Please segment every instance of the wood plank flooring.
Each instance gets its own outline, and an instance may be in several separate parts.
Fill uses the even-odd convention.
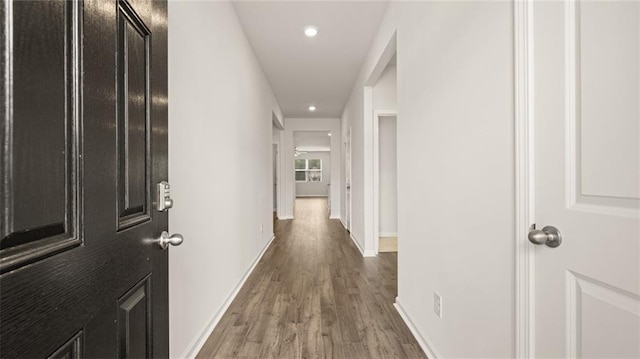
[[[326,198],[297,199],[295,220],[277,221],[275,239],[199,353],[197,358],[427,358],[393,306],[397,292],[397,253],[382,253],[376,258],[363,258],[339,221],[327,219]]]

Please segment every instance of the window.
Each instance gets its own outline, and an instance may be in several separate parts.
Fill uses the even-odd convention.
[[[295,159],[295,176],[296,182],[322,182],[322,160],[318,159]]]

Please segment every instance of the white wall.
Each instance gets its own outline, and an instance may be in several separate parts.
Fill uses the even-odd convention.
[[[295,157],[295,159],[320,159],[322,162],[322,181],[316,182],[296,182],[296,197],[328,196],[329,186],[331,182],[331,152],[308,152]]]
[[[380,236],[397,236],[397,162],[396,117],[380,117],[379,122],[379,212],[379,230]]]
[[[374,110],[379,111],[397,111],[397,66],[387,66],[384,70],[375,84],[373,88],[373,101]]]
[[[398,225],[399,247],[397,303],[435,356],[450,357],[514,357],[514,303],[514,116],[513,11],[512,2],[479,2],[391,2],[343,114],[343,129],[351,126],[353,133],[353,233],[358,241],[365,245],[365,213],[371,200],[364,197],[366,183],[365,160],[370,160],[371,123],[364,121],[368,93],[364,88],[395,32],[397,43],[398,114],[397,130],[398,172]],[[439,292],[443,301],[443,318],[438,318],[433,312],[433,292]]]
[[[363,113],[363,89],[357,84],[346,106],[342,116],[341,129],[342,133],[341,144],[346,143],[346,135],[350,128],[351,134],[351,214],[350,223],[351,235],[359,244],[360,248],[364,248],[364,209],[373,205],[372,201],[365,204],[364,189],[364,180],[365,176],[364,165],[364,124],[362,119]],[[344,175],[342,176],[340,188],[343,199],[346,195],[346,188]],[[347,202],[342,203],[342,212],[346,215],[347,207]],[[342,168],[345,168],[346,161],[342,158]],[[346,217],[343,215],[342,219],[346,224]],[[370,178],[374,173],[366,173]]]
[[[378,164],[379,181],[378,186],[379,203],[378,224],[378,232],[380,236],[397,236],[397,175],[396,171],[397,165],[396,160],[397,156],[396,133],[396,118],[383,117],[379,119],[378,133],[378,149],[379,153]],[[373,108],[376,113],[392,113],[397,112],[397,68],[390,64],[384,70],[373,87]],[[374,114],[373,121],[378,120]]]
[[[169,2],[169,154],[169,176],[175,205],[169,216],[169,231],[182,233],[186,239],[183,245],[170,249],[170,355],[174,358],[192,356],[209,333],[216,318],[221,314],[227,300],[272,236],[272,158],[272,110],[282,119],[279,107],[243,32],[230,2],[173,2]]]
[[[287,118],[285,121],[280,153],[282,174],[281,181],[283,183],[282,190],[284,198],[279,210],[283,211],[281,216],[279,212],[279,219],[292,219],[294,215],[295,193],[294,160],[294,132],[299,131],[329,131],[332,133],[331,142],[331,203],[330,214],[331,218],[340,218],[342,198],[339,186],[334,185],[341,183],[342,174],[341,161],[342,154],[341,133],[341,120],[337,118]]]

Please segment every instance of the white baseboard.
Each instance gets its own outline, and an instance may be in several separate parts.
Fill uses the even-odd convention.
[[[341,220],[340,216],[331,216],[328,218],[333,219],[337,219]]]
[[[419,344],[422,349],[425,353],[429,359],[433,359],[444,358],[436,349],[432,342],[420,333],[415,325],[411,319],[410,315],[405,311],[400,302],[397,296],[395,301],[394,306],[399,313],[403,320],[410,330]]]
[[[329,196],[325,195],[296,195],[296,198],[326,198]]]
[[[363,254],[363,257],[377,257],[377,252],[373,250],[365,250]]]
[[[364,257],[364,253],[362,249],[357,241],[353,235],[354,234],[350,234],[350,237],[353,242],[363,257]]]
[[[345,229],[348,230],[348,228],[344,221],[342,217],[337,218],[339,219]]]
[[[235,298],[242,287],[274,240],[276,236],[272,236],[267,244],[254,260],[250,267],[239,282],[228,296],[223,305],[213,317],[209,321],[207,325],[200,331],[200,335],[196,336],[188,346],[180,357],[181,358],[195,358],[198,353],[217,325]]]
[[[379,233],[379,237],[385,238],[390,237],[396,237],[398,236],[396,232],[385,232],[383,233]]]
[[[295,218],[292,216],[281,216],[283,217],[278,217],[278,220],[290,220]]]
[[[363,257],[375,257],[378,255],[373,251],[363,251],[363,250],[355,238],[352,233],[350,233],[350,237]]]

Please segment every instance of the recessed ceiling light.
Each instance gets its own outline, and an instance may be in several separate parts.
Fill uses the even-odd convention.
[[[309,111],[313,111],[312,112],[316,110],[316,106],[312,105],[308,107]]]
[[[304,28],[304,32],[307,37],[315,37],[318,33],[318,28],[315,26],[307,26]]]
[[[328,135],[330,138],[332,134],[329,132]]]

